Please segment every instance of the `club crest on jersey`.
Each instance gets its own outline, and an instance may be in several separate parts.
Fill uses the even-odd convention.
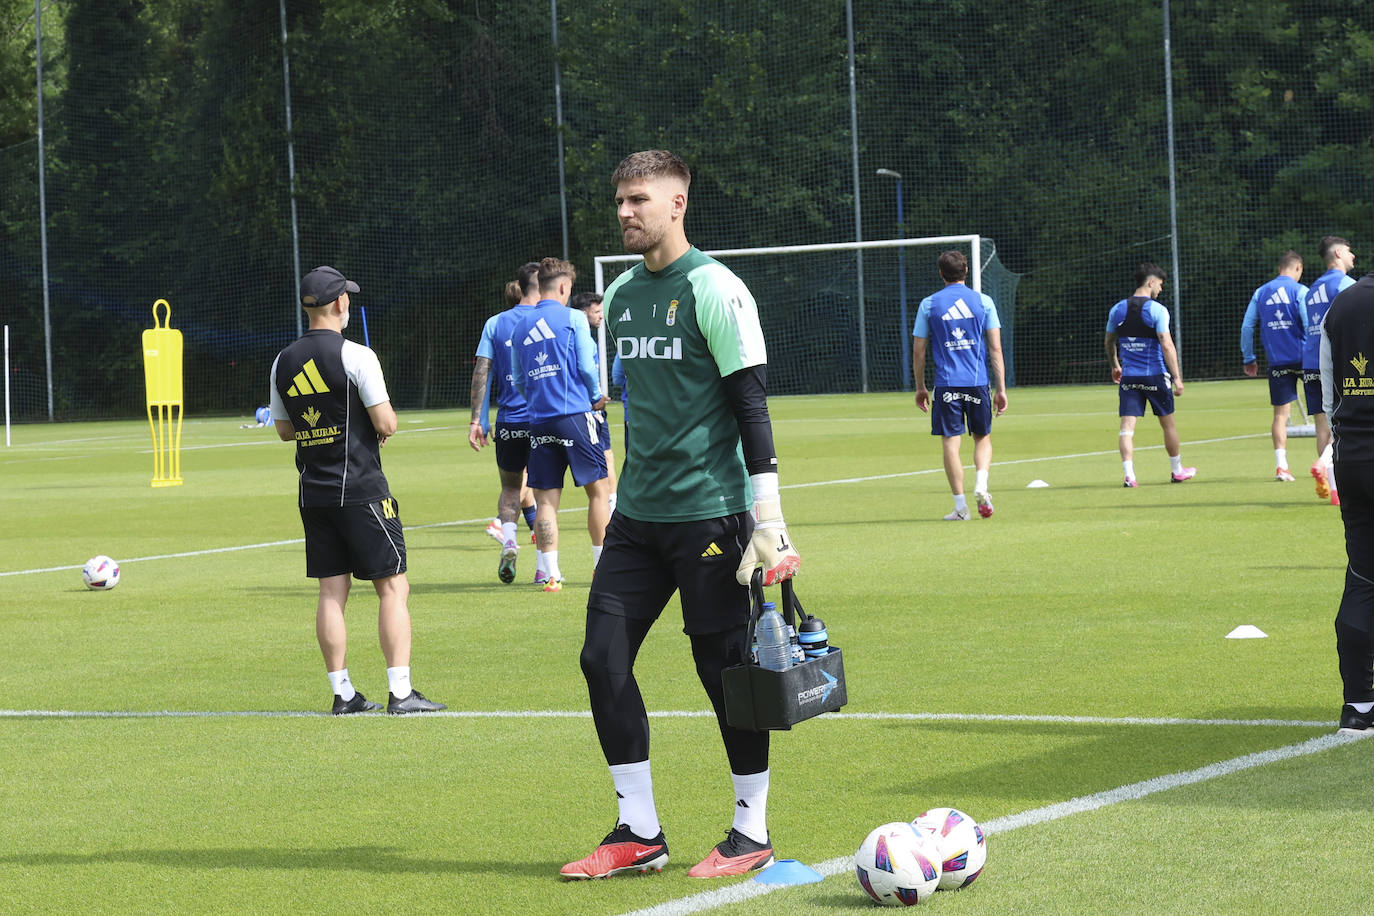
[[[311,407],[302,413],[302,417],[311,427],[315,427],[322,415],[317,409]]]
[[[1365,376],[1365,371],[1369,360],[1361,352],[1355,357],[1350,360],[1351,364],[1361,376]]]
[[[666,326],[671,327],[675,325],[677,309],[680,301],[675,299],[670,301],[669,307],[666,314]]]

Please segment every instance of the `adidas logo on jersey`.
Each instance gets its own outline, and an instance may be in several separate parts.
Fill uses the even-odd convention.
[[[530,332],[523,340],[524,345],[529,345],[551,339],[556,336],[552,329],[547,324],[544,318],[540,318],[531,328]]]
[[[618,320],[623,322],[631,320],[631,315],[630,310],[631,309],[627,308]]]
[[[959,298],[949,310],[941,316],[942,320],[949,321],[972,318],[973,314],[963,299]]]
[[[1291,304],[1291,300],[1285,287],[1280,287],[1266,300],[1265,305],[1282,305]]]
[[[1329,300],[1329,296],[1325,284],[1319,284],[1312,289],[1309,293],[1307,301],[1310,304],[1326,304]]]
[[[330,389],[324,381],[317,367],[313,358],[304,364],[301,370],[293,378],[293,385],[287,390],[287,397],[298,397],[304,395],[329,393]]]

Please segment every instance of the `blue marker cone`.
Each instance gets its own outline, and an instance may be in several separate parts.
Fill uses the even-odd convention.
[[[819,873],[797,860],[793,859],[783,859],[764,869],[755,876],[754,880],[759,883],[775,885],[796,885],[822,882],[822,877]]]

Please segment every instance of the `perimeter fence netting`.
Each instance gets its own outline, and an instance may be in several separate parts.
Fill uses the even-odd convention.
[[[270,359],[298,333],[289,148],[294,154],[300,269],[329,262],[360,283],[369,339],[383,361],[393,400],[403,408],[464,405],[477,335],[521,262],[566,251],[591,289],[593,256],[620,249],[608,176],[623,154],[650,146],[674,149],[694,168],[688,236],[704,250],[976,233],[996,240],[997,262],[1015,289],[1014,382],[1024,385],[1106,380],[1101,337],[1109,305],[1131,292],[1130,273],[1144,259],[1172,270],[1163,13],[1157,1],[1033,0],[1015,5],[853,0],[854,91],[851,97],[847,8],[843,0],[613,2],[557,5],[557,41],[546,0],[367,2],[363,0],[45,0],[42,35],[48,323],[41,242],[33,3],[4,2],[0,103],[0,323],[9,324],[15,418],[34,419],[55,418],[141,416],[144,405],[139,332],[152,325],[151,303],[165,296],[185,337],[187,414],[246,413],[265,401]],[[1284,248],[1299,249],[1316,275],[1316,243],[1327,232],[1348,237],[1363,257],[1374,240],[1374,10],[1369,2],[1201,2],[1173,5],[1170,24],[1177,165],[1179,293],[1164,287],[1189,379],[1239,375],[1238,330],[1247,300]],[[835,260],[804,267],[805,300],[787,301],[755,282],[779,393],[860,391],[863,362],[869,391],[902,388],[896,253],[864,255],[865,353],[858,353],[858,272]],[[908,309],[938,286],[933,252],[906,257]],[[793,341],[823,328],[835,345],[825,361]],[[284,64],[289,64],[291,130],[287,129]],[[347,334],[363,339],[357,315]]]

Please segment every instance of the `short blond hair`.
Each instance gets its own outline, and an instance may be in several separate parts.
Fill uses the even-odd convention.
[[[611,180],[616,185],[628,180],[667,177],[678,179],[690,187],[691,171],[683,160],[668,150],[646,150],[633,153],[624,158],[614,171]]]

